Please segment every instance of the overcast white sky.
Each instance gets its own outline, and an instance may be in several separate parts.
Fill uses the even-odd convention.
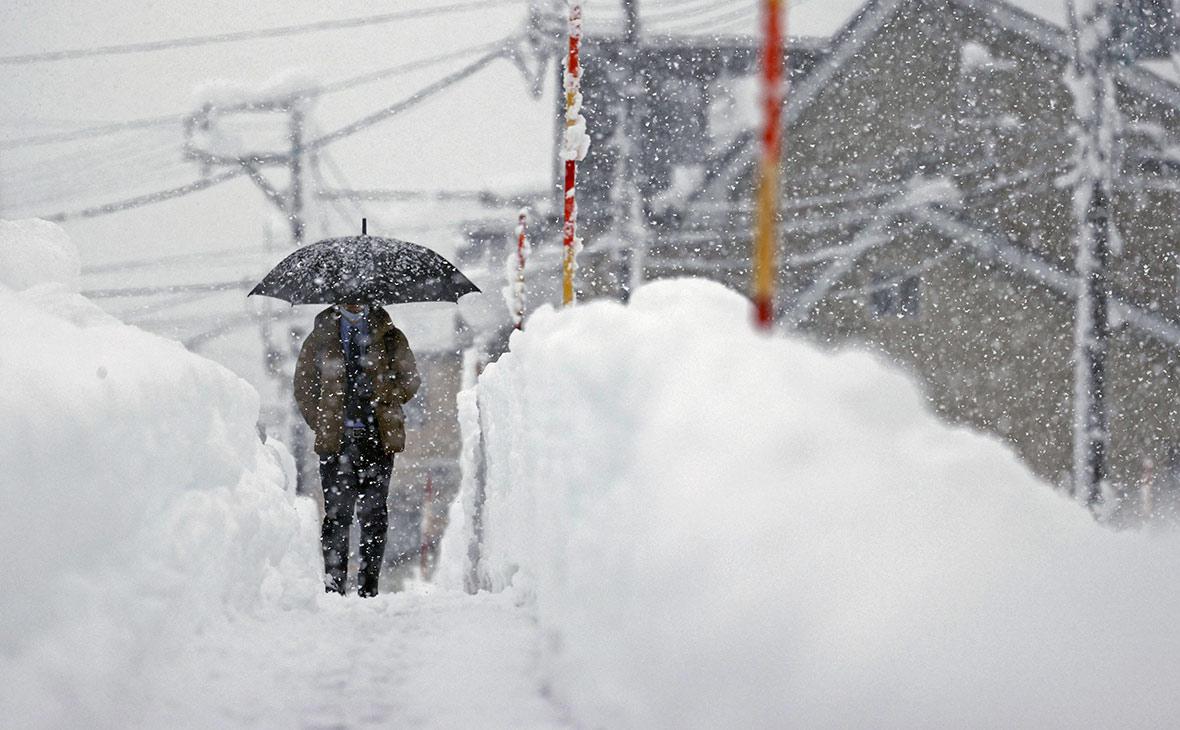
[[[374,26],[186,49],[0,67],[0,135],[10,138],[70,127],[74,123],[118,121],[185,112],[191,108],[194,89],[215,78],[256,84],[293,69],[321,81],[332,81],[502,38],[523,26],[527,3],[522,2]],[[551,168],[551,105],[531,99],[521,73],[501,60],[444,96],[328,148],[354,187],[468,189],[494,183],[544,185]],[[203,0],[197,4],[180,0],[79,2],[75,0],[8,0],[0,13],[0,47],[5,55],[255,29],[450,4],[453,0],[386,0],[382,2]],[[182,131],[177,125],[98,138],[79,143],[0,151],[0,202],[7,218],[67,210],[196,179],[197,166],[178,163]],[[270,211],[260,191],[244,179],[174,201],[92,220],[66,223],[87,265],[168,251],[219,250],[239,244],[257,246]],[[467,61],[463,59],[324,97],[313,106],[313,123],[323,130],[333,129],[399,99]],[[11,210],[20,201],[45,201]]]

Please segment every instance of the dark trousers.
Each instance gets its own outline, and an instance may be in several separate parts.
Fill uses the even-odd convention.
[[[349,535],[355,509],[360,527],[360,560],[358,568],[358,594],[365,597],[377,595],[380,571],[384,555],[388,520],[387,498],[394,457],[385,453],[375,432],[346,430],[342,449],[338,454],[320,457],[320,472],[324,498],[325,514],[321,534],[327,590],[344,594],[348,563]]]

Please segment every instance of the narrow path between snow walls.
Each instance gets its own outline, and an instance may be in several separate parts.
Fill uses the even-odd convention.
[[[1180,541],[1175,534],[1114,533],[1094,524],[1084,509],[1035,480],[1004,445],[985,436],[939,423],[909,379],[866,353],[824,353],[798,340],[753,333],[745,300],[713,283],[680,280],[653,283],[637,291],[629,307],[601,301],[562,311],[540,310],[461,400],[469,460],[477,452],[481,424],[486,473],[477,574],[482,586],[510,592],[533,609],[547,638],[544,660],[555,694],[581,726],[618,728],[815,727],[1164,727],[1180,716],[1175,680],[1180,674]],[[444,541],[442,579],[458,587],[469,573],[476,495],[471,462]]]
[[[7,728],[476,728],[552,728],[566,725],[558,709],[546,696],[539,671],[537,627],[507,595],[492,597],[424,590],[369,600],[324,594],[315,504],[294,494],[293,462],[283,446],[258,440],[258,394],[231,372],[168,341],[121,323],[77,293],[78,255],[62,230],[42,221],[0,222],[0,555],[0,726]]]

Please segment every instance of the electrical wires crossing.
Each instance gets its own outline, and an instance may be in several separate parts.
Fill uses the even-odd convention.
[[[494,48],[476,60],[441,78],[393,104],[338,129],[308,141],[304,146],[304,151],[312,153],[332,143],[358,132],[415,106],[438,93],[472,75],[495,59],[503,57],[508,53],[507,46],[502,44],[493,44]],[[243,164],[187,184],[96,206],[40,216],[47,220],[58,222],[69,220],[95,217],[140,207],[200,191],[242,175],[252,173],[250,165]]]
[[[230,169],[202,179],[177,187],[137,196],[123,200],[77,210],[38,216],[46,220],[54,222],[95,217],[139,207],[183,196],[209,188],[249,172],[245,166]]]
[[[321,85],[305,87],[294,92],[311,96],[335,93],[435,66],[439,64],[496,49],[508,49],[514,39],[510,37],[497,41],[475,45],[391,66]],[[0,150],[62,143],[118,134],[130,131],[165,127],[181,124],[187,113],[175,113],[166,115],[94,125],[76,130],[64,130],[4,140],[0,139]]]
[[[262,29],[125,44],[70,49],[4,56],[0,56],[0,65],[12,65],[149,52],[262,39],[277,38],[309,33],[386,24],[399,21],[522,3],[522,0],[470,0],[439,6],[409,9],[382,14]]]

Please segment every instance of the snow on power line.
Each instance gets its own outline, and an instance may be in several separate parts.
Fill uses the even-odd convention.
[[[471,63],[433,82],[397,102],[336,130],[309,141],[304,147],[304,151],[315,151],[385,120],[419,104],[427,99],[474,74],[495,59],[507,56],[508,47],[499,47],[482,56]],[[200,191],[244,174],[251,174],[256,178],[255,167],[244,160],[238,165],[222,172],[181,186],[137,196],[123,200],[83,209],[40,216],[46,220],[57,222],[73,219],[95,217],[155,203]]]
[[[415,18],[427,17],[507,5],[521,4],[523,0],[476,0],[432,7],[409,9],[382,14],[246,31],[235,32],[86,48],[67,49],[35,53],[0,56],[0,65],[11,65],[68,60],[92,57],[151,52],[216,44],[275,38],[325,31],[377,25]]]
[[[308,84],[286,90],[290,93],[312,95],[336,93],[390,78],[397,75],[424,69],[442,63],[498,48],[509,48],[516,37],[510,36],[498,41],[468,46],[460,49],[398,64],[323,84]],[[189,113],[174,113],[160,116],[99,124],[73,130],[63,130],[0,141],[0,150],[54,144],[117,134],[129,131],[162,127],[181,123]]]

